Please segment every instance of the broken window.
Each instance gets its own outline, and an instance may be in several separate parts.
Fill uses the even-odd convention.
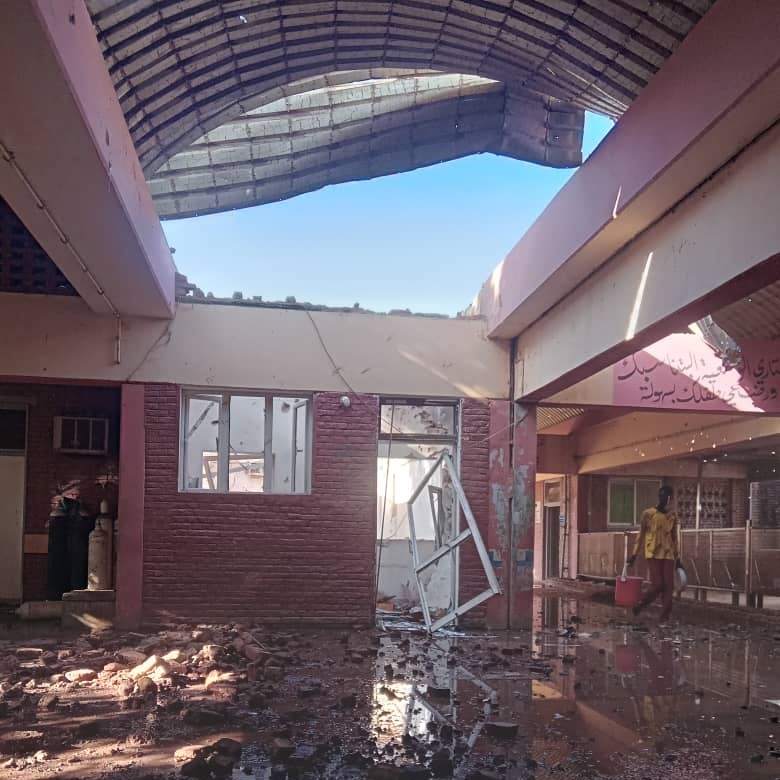
[[[399,401],[395,402],[382,402],[381,409],[381,424],[380,435],[388,436],[392,433],[394,438],[401,436],[409,436],[419,439],[427,440],[431,437],[440,437],[446,439],[455,439],[457,434],[456,427],[456,404],[417,404]]]
[[[182,439],[182,486],[184,490],[255,493],[304,493],[309,491],[310,433],[310,398],[284,397],[263,394],[186,392],[184,396]]]

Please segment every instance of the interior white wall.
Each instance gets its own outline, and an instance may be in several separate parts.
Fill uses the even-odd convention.
[[[347,391],[348,386],[361,393],[440,398],[509,398],[509,361],[507,345],[489,340],[484,320],[288,309],[230,305],[178,304],[174,320],[122,319],[120,360],[117,364],[117,326],[113,318],[96,316],[80,298],[0,293],[0,371],[4,377],[46,378],[125,382],[166,382],[197,387],[219,387],[287,392]]]

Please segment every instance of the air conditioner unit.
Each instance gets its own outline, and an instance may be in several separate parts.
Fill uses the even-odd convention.
[[[109,420],[105,418],[75,417],[59,416],[54,418],[54,450],[62,453],[94,455],[106,454],[108,450]]]

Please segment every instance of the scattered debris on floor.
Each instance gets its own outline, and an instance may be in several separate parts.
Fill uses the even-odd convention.
[[[620,621],[620,614],[595,604],[554,598],[539,601],[535,634],[487,635],[450,631],[429,636],[413,620],[383,620],[378,629],[335,632],[282,631],[243,626],[179,626],[153,633],[100,632],[89,635],[0,641],[0,777],[32,778],[238,778],[375,780],[455,777],[463,780],[597,778],[704,780],[719,778],[774,778],[780,776],[780,678],[777,674],[780,632],[747,632],[734,626],[684,628],[668,632]]]

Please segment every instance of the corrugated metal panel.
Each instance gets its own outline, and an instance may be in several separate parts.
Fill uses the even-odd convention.
[[[546,103],[547,123],[525,122],[526,108],[504,113],[522,124],[516,133],[507,133],[497,152],[554,165],[575,164],[577,160],[557,153],[581,132],[582,108],[617,117],[622,113],[715,0],[494,0],[490,2],[378,0],[359,3],[262,0],[87,0],[104,55],[144,169],[150,174],[202,136],[253,107],[281,97],[279,92],[291,83],[335,73],[371,69],[432,70],[444,73],[470,74],[503,83],[506,96],[533,94]],[[441,149],[430,148],[414,166],[475,152],[481,144],[452,139],[446,126],[431,129]],[[326,176],[312,175],[310,186],[320,186]]]
[[[768,286],[746,298],[738,302],[725,307],[712,315],[713,320],[735,340],[746,339],[773,339],[780,338],[780,281]]]
[[[573,418],[584,414],[585,410],[581,408],[571,407],[539,407],[537,410],[537,429],[540,431],[554,426]]]
[[[334,183],[374,177],[409,170],[487,150],[540,163],[573,165],[580,161],[582,112],[570,117],[537,95],[506,95],[504,84],[478,77],[451,74],[415,73],[380,79],[342,84],[289,95],[228,120],[177,154],[149,178],[149,186],[161,217],[185,217],[243,206],[272,202]],[[541,146],[527,141],[545,133],[557,133],[557,140]]]

